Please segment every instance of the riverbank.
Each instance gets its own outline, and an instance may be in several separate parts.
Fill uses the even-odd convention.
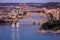
[[[43,24],[42,27],[41,26],[37,32],[37,34],[60,34],[60,20],[51,20],[53,21],[49,21]]]
[[[60,34],[60,30],[55,31],[51,30],[39,30],[35,33],[38,34]]]

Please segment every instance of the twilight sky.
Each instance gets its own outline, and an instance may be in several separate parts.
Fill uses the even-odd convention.
[[[41,3],[52,2],[60,2],[60,0],[0,0],[0,3]]]

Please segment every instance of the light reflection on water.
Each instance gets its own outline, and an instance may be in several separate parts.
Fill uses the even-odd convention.
[[[16,24],[15,26],[13,22],[12,27],[12,40],[19,40],[19,24],[17,22],[17,26]],[[16,30],[15,28],[16,26]],[[16,36],[16,37],[15,38],[15,36]]]
[[[21,25],[18,27],[14,26],[14,28],[10,25],[6,26],[8,25],[4,25],[3,27],[3,24],[0,28],[0,40],[60,40],[60,35],[59,34],[57,35],[52,34],[54,35],[39,35],[35,34],[38,29],[40,26],[38,25],[33,25],[35,26],[31,25]]]
[[[20,40],[19,29],[17,29],[17,40]]]
[[[16,34],[12,33],[12,40],[15,40],[15,35]]]

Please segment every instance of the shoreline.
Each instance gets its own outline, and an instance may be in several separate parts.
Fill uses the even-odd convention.
[[[60,30],[55,31],[51,30],[39,30],[35,33],[38,34],[60,34]]]

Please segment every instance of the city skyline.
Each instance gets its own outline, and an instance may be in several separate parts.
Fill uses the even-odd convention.
[[[53,2],[60,2],[60,0],[0,0],[0,3],[42,3]]]

